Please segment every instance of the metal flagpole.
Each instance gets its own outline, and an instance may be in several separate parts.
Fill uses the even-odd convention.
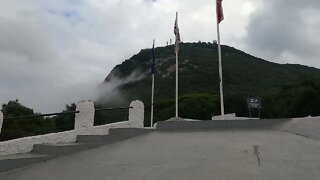
[[[222,6],[220,5],[222,4],[218,4],[218,2],[221,3],[221,0],[216,0],[217,9],[216,14],[217,12],[217,32],[218,46],[219,62],[219,75],[220,91],[220,95],[221,111],[221,115],[224,120],[224,106],[223,89],[223,85],[222,68],[222,64],[221,53],[220,36],[220,31],[219,24],[222,19],[219,19],[219,9],[218,5]]]
[[[152,95],[151,100],[151,127],[153,127],[153,118],[154,102],[154,88],[155,74],[154,70],[155,66],[156,65],[152,64],[153,71],[152,74],[152,93],[151,97]],[[155,40],[153,40],[153,47],[152,51],[154,51]],[[153,54],[152,60],[153,62],[151,63],[155,63],[154,60],[154,52],[152,52]]]
[[[221,109],[221,113],[223,119],[224,117],[224,106],[223,89],[223,83],[222,70],[222,66],[221,51],[220,38],[219,23],[217,25],[218,42],[218,46],[219,60],[219,74],[220,90],[220,95]]]
[[[181,40],[178,40],[178,42],[177,41],[177,37],[176,39],[176,48],[175,52],[176,50],[176,112],[175,116],[177,119],[178,115],[178,51],[179,51],[177,46],[179,46],[179,44],[178,44],[177,44]],[[178,29],[178,12],[176,12],[176,25]]]
[[[154,86],[155,74],[152,74],[152,91],[151,106],[151,127],[153,127],[153,117],[154,103]]]
[[[176,117],[178,117],[178,51],[176,51]]]

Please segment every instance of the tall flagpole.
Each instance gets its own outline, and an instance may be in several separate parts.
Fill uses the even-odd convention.
[[[220,96],[221,110],[221,114],[223,121],[224,119],[224,106],[223,89],[223,84],[222,67],[221,48],[220,41],[220,31],[219,24],[223,18],[223,15],[219,14],[219,10],[221,14],[222,13],[222,9],[218,9],[223,7],[221,5],[222,0],[216,0],[216,6],[217,20],[217,32],[218,46],[219,64],[219,74],[220,92]]]
[[[222,67],[221,50],[220,39],[220,35],[219,22],[217,25],[218,42],[218,46],[219,62],[219,75],[220,91],[220,95],[221,109],[221,113],[223,120],[224,118],[224,106],[223,89],[223,82],[222,71]]]
[[[155,71],[154,73],[155,69],[154,70],[155,66],[156,65],[152,64],[153,71],[152,74],[152,90],[151,105],[151,127],[153,127],[153,119],[154,103],[154,87],[155,75]],[[153,47],[152,52],[153,50],[152,54],[153,53],[152,61],[153,61],[152,63],[156,63],[154,61],[154,53],[155,40],[153,40]]]
[[[179,43],[179,42],[180,40],[177,41],[177,37],[176,40],[176,50],[175,49],[176,53],[176,111],[175,116],[177,119],[178,115],[178,52],[179,44],[178,45],[177,43]],[[178,12],[176,12],[176,25],[178,29]]]
[[[176,117],[178,117],[178,51],[176,51]]]

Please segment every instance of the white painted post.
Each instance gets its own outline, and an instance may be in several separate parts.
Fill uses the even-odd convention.
[[[79,113],[76,113],[75,118],[75,130],[78,131],[83,131],[93,128],[94,124],[94,116],[95,112],[94,103],[90,101],[79,101],[81,102],[77,103],[76,111],[79,111]]]
[[[137,101],[133,101],[130,103],[130,107],[133,107],[129,109],[129,122],[133,122],[131,123],[136,127],[140,128],[144,127],[144,106],[143,102],[136,100]]]
[[[1,135],[1,131],[3,123],[3,114],[0,110],[0,133]]]

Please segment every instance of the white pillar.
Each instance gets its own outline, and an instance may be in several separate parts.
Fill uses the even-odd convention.
[[[144,127],[144,106],[143,102],[136,100],[137,101],[133,101],[130,103],[130,107],[133,107],[129,109],[129,122],[131,122],[134,127],[138,127],[139,128]]]
[[[94,103],[90,101],[82,101],[78,103],[77,104],[76,111],[79,111],[79,113],[76,113],[75,118],[75,130],[85,130],[93,128],[94,124],[94,118],[95,112]]]
[[[0,110],[0,133],[1,135],[1,131],[3,123],[3,114]]]

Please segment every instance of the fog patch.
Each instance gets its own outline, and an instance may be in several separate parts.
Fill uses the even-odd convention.
[[[122,104],[126,102],[126,98],[121,92],[119,88],[123,85],[130,83],[133,83],[142,79],[146,77],[147,72],[144,72],[144,73],[140,70],[134,70],[130,75],[125,77],[126,78],[119,78],[115,73],[111,73],[108,81],[106,81],[100,85],[97,89],[97,94],[95,102],[99,104],[106,104],[111,103]]]

